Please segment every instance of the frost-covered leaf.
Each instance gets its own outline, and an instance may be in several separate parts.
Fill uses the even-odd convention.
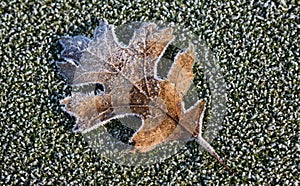
[[[71,87],[72,86],[91,84],[103,84],[104,90],[98,94],[76,92],[70,97],[66,98],[60,102],[65,105],[65,110],[77,118],[76,125],[73,130],[86,133],[103,125],[113,119],[120,118],[131,115],[139,117],[143,121],[142,125],[132,137],[131,141],[134,146],[133,151],[147,152],[159,144],[167,141],[194,138],[202,145],[226,167],[226,166],[213,149],[201,136],[201,127],[205,109],[205,100],[198,101],[194,106],[186,110],[183,105],[183,97],[187,92],[191,84],[194,77],[192,70],[195,57],[193,43],[186,50],[178,53],[175,59],[166,79],[159,78],[157,74],[157,64],[166,49],[174,38],[171,28],[158,29],[157,25],[153,23],[143,24],[140,28],[136,30],[129,44],[126,47],[118,42],[114,32],[114,27],[106,22],[102,22],[95,30],[93,39],[89,39],[81,36],[63,38],[60,42],[64,48],[60,56],[67,61],[57,63]]]

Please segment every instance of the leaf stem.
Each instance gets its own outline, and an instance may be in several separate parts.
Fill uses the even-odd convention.
[[[197,136],[199,137],[195,138],[198,143],[208,152],[217,159],[222,166],[232,175],[234,174],[232,170],[227,166],[223,160],[217,153],[214,149],[202,136]]]

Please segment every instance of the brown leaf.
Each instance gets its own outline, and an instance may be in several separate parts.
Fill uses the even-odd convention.
[[[104,91],[98,95],[94,95],[90,93],[75,93],[70,97],[64,99],[60,102],[65,105],[65,110],[77,118],[76,126],[74,127],[74,131],[88,132],[114,119],[130,115],[137,116],[142,119],[143,124],[131,138],[134,145],[134,151],[146,152],[163,142],[173,140],[188,139],[193,137],[221,162],[224,165],[213,149],[201,136],[201,127],[205,109],[205,100],[198,101],[192,108],[185,110],[183,107],[183,97],[188,90],[192,82],[194,76],[192,72],[195,57],[194,47],[191,43],[184,52],[178,53],[168,74],[167,79],[163,80],[157,77],[157,63],[167,47],[174,38],[171,28],[160,29],[160,31],[154,23],[145,24],[135,31],[134,35],[128,46],[124,46],[117,42],[113,27],[106,22],[102,22],[96,29],[92,40],[81,36],[64,38],[60,41],[64,49],[61,55],[68,62],[58,63],[69,84],[74,87],[86,84],[101,83],[104,87]]]

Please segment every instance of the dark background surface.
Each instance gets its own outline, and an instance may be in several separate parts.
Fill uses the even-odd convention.
[[[131,185],[139,184],[143,185],[172,184],[176,185],[207,184],[243,184],[269,185],[280,184],[297,185],[299,181],[300,158],[299,133],[300,74],[299,65],[299,2],[295,1],[289,2],[283,1],[222,1],[216,2],[180,1],[169,4],[161,1],[137,2],[132,3],[119,1],[107,2],[94,1],[90,2],[45,1],[41,3],[30,1],[0,1],[0,38],[1,42],[0,59],[1,84],[0,91],[1,108],[0,113],[1,150],[0,159],[0,185],[41,184],[96,184]],[[208,153],[196,150],[189,150],[162,163],[139,167],[121,166],[100,157],[89,147],[82,135],[70,132],[75,120],[60,109],[59,101],[71,92],[53,64],[62,48],[57,43],[59,37],[66,35],[83,35],[92,36],[93,30],[104,17],[110,23],[116,25],[137,21],[161,20],[182,25],[202,36],[217,58],[226,81],[228,93],[227,110],[222,129],[212,143],[214,147],[236,173],[232,177]]]

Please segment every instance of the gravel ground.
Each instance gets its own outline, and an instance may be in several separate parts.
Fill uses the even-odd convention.
[[[216,185],[220,184],[273,185],[299,185],[300,146],[299,141],[300,117],[299,113],[300,93],[299,42],[299,26],[300,5],[299,1],[285,2],[287,1],[226,1],[222,2],[204,1],[180,1],[169,4],[158,1],[144,1],[132,3],[116,1],[108,2],[92,1],[88,3],[60,1],[56,2],[46,1],[39,3],[32,1],[0,1],[0,38],[1,42],[0,59],[1,84],[0,91],[1,110],[0,115],[0,137],[1,151],[0,158],[0,185],[70,184],[85,185],[93,184],[130,185]],[[227,84],[228,96],[226,117],[224,118],[223,127],[212,143],[215,149],[227,160],[227,164],[236,172],[232,177],[206,152],[191,149],[164,162],[147,166],[135,167],[122,166],[100,157],[88,145],[81,134],[70,132],[75,120],[60,109],[59,100],[70,94],[70,90],[54,65],[61,48],[57,42],[59,37],[66,35],[85,35],[92,36],[93,30],[104,17],[109,23],[117,25],[133,21],[162,20],[183,25],[202,37],[217,58]]]

